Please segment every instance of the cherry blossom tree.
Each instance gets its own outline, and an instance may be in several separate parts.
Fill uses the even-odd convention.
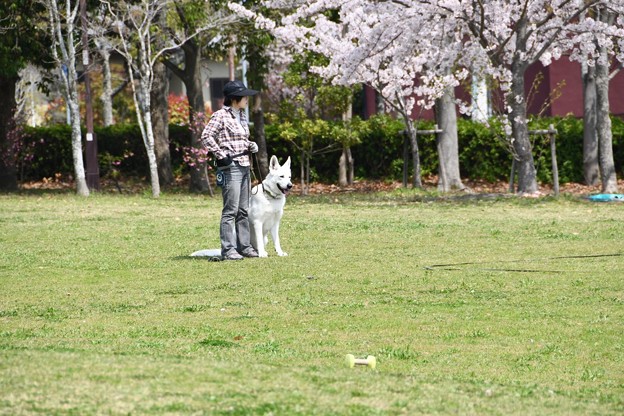
[[[622,0],[469,0],[344,0],[319,0],[311,1],[289,0],[273,0],[268,3],[273,7],[282,10],[285,16],[278,24],[232,3],[230,7],[256,20],[258,26],[267,28],[291,45],[323,54],[329,58],[329,64],[316,70],[336,84],[366,83],[377,89],[388,105],[403,117],[411,138],[415,171],[418,172],[418,145],[411,115],[415,103],[428,108],[447,91],[471,75],[489,79],[503,91],[503,108],[506,116],[505,131],[518,168],[518,193],[534,194],[538,191],[535,168],[527,123],[527,106],[524,77],[528,67],[539,60],[545,65],[561,57],[564,52],[581,50],[592,59],[597,57],[596,42],[584,42],[583,34],[607,30],[610,24],[597,25],[594,19],[579,19],[589,8],[603,6],[612,9],[622,6]],[[460,109],[468,113],[472,110],[469,105],[461,103]]]
[[[463,59],[483,59],[486,64],[485,68],[489,76],[497,80],[505,94],[505,103],[510,132],[510,139],[518,170],[518,192],[532,194],[538,191],[535,169],[528,130],[524,76],[528,67],[539,60],[545,65],[561,57],[563,53],[574,49],[580,39],[579,35],[592,31],[591,25],[579,21],[580,16],[590,7],[607,3],[603,0],[562,0],[555,2],[548,0],[525,0],[514,2],[501,0],[462,2],[456,1],[440,2],[445,4],[444,8],[453,14],[454,18],[462,22],[462,34],[468,38],[461,40],[464,46]]]
[[[252,13],[235,4],[230,6],[243,15],[256,20],[258,26],[271,30],[274,35],[298,50],[310,50],[328,57],[328,65],[312,69],[338,85],[367,84],[378,91],[388,107],[397,113],[404,121],[411,143],[414,174],[413,186],[421,187],[419,153],[416,127],[412,115],[415,103],[428,109],[435,104],[436,99],[450,93],[449,99],[438,101],[442,105],[450,104],[455,112],[453,89],[468,71],[456,71],[450,75],[455,59],[451,54],[442,57],[441,51],[460,51],[449,39],[454,30],[450,19],[431,19],[433,6],[427,3],[413,4],[409,2],[394,1],[328,0],[307,2],[289,1],[267,2],[271,7],[281,10],[286,15],[279,24]],[[449,186],[462,188],[458,167],[447,170]],[[445,166],[446,156],[441,157],[441,166]],[[454,146],[440,146],[443,152]],[[453,140],[453,135],[447,135],[443,137]]]
[[[584,176],[587,184],[594,185],[600,180],[602,192],[615,194],[618,190],[613,153],[613,142],[610,116],[609,95],[609,82],[620,71],[622,64],[622,49],[624,45],[624,2],[620,1],[604,4],[596,4],[583,19],[588,23],[593,23],[595,27],[594,31],[586,33],[585,38],[579,45],[591,45],[589,53],[583,48],[579,48],[580,52],[576,55],[583,65],[584,109],[584,137],[583,148]],[[592,51],[596,59],[590,59]]]
[[[602,184],[602,191],[610,193],[617,192],[617,184],[613,157],[609,99],[609,83],[622,67],[622,53],[624,34],[624,0],[596,2],[582,13],[578,24],[571,24],[571,32],[576,34],[571,39],[575,40],[570,57],[581,63],[581,73],[583,84],[583,122],[584,126],[583,151],[583,176],[587,185]]]

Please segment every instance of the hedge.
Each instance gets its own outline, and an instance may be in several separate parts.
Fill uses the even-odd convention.
[[[384,115],[376,115],[366,121],[366,128],[359,144],[352,147],[356,177],[364,179],[400,179],[402,175],[403,135],[403,123]],[[508,178],[511,164],[511,155],[501,140],[485,125],[465,119],[458,119],[459,154],[461,177],[491,181]],[[26,128],[24,140],[30,145],[32,159],[20,166],[21,180],[39,180],[59,174],[66,176],[73,176],[70,127],[65,124],[50,127]],[[115,169],[125,175],[143,177],[149,176],[146,153],[138,125],[116,125],[105,128],[96,128],[101,176],[105,176]],[[583,121],[571,116],[530,120],[529,129],[546,129],[552,123],[558,132],[556,139],[560,183],[583,181],[582,162]],[[297,167],[300,156],[294,144],[279,137],[280,125],[267,125],[265,131],[269,155],[276,154],[281,160],[290,155],[295,165],[294,176],[298,176],[299,171]],[[178,174],[185,174],[188,170],[183,161],[183,148],[190,144],[190,130],[184,126],[171,125],[169,132],[173,169]],[[340,147],[336,145],[336,151],[315,157],[311,160],[313,179],[328,182],[336,181]],[[550,146],[546,137],[533,136],[533,152],[539,181],[548,184],[551,180]],[[422,175],[436,174],[438,166],[435,136],[419,135],[419,141]],[[623,174],[624,148],[624,120],[613,117],[613,143],[617,175]],[[432,122],[425,122],[418,126],[422,129],[431,128]],[[327,142],[328,138],[320,138],[314,142],[321,146]]]
[[[56,125],[49,127],[26,127],[24,140],[32,145],[32,159],[27,165],[20,169],[23,173],[20,180],[39,180],[60,174],[65,177],[74,175],[72,158],[71,129],[69,125]],[[115,168],[126,175],[145,177],[149,176],[149,169],[147,156],[139,127],[134,124],[95,128],[95,133],[97,140],[100,174],[103,178]],[[175,125],[169,125],[170,149],[174,168],[183,169],[182,148],[190,144],[190,130],[186,127]],[[83,152],[86,145],[83,141]]]

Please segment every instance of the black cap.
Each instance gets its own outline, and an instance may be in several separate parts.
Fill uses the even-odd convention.
[[[224,97],[230,97],[234,96],[239,97],[246,96],[250,96],[257,95],[258,91],[247,88],[242,81],[234,80],[229,82],[225,84],[223,91]]]

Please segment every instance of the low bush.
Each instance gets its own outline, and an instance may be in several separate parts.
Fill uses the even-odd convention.
[[[138,124],[121,124],[108,127],[95,128],[95,134],[97,139],[99,164],[101,176],[105,176],[114,168],[126,175],[139,176],[149,176],[149,169],[146,151]],[[22,180],[39,180],[43,178],[53,177],[59,173],[63,176],[73,176],[74,172],[72,157],[71,128],[67,125],[55,125],[50,127],[30,127],[25,130],[25,141],[34,144],[33,149],[32,161],[23,170]],[[172,162],[174,166],[182,166],[182,147],[190,145],[190,130],[186,127],[171,124],[169,128],[169,134]],[[83,152],[85,147],[83,141]]]

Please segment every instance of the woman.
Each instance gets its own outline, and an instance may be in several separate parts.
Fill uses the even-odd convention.
[[[245,112],[248,102],[248,97],[255,95],[259,92],[248,88],[240,81],[236,80],[226,83],[223,92],[225,98],[223,108],[213,113],[201,136],[202,143],[216,157],[219,168],[223,173],[224,181],[222,185],[223,207],[220,225],[221,253],[224,260],[241,260],[245,257],[258,257],[258,252],[250,245],[250,231],[248,217],[250,190],[250,162],[249,153],[255,153],[259,150],[257,144],[249,140],[249,129]]]

